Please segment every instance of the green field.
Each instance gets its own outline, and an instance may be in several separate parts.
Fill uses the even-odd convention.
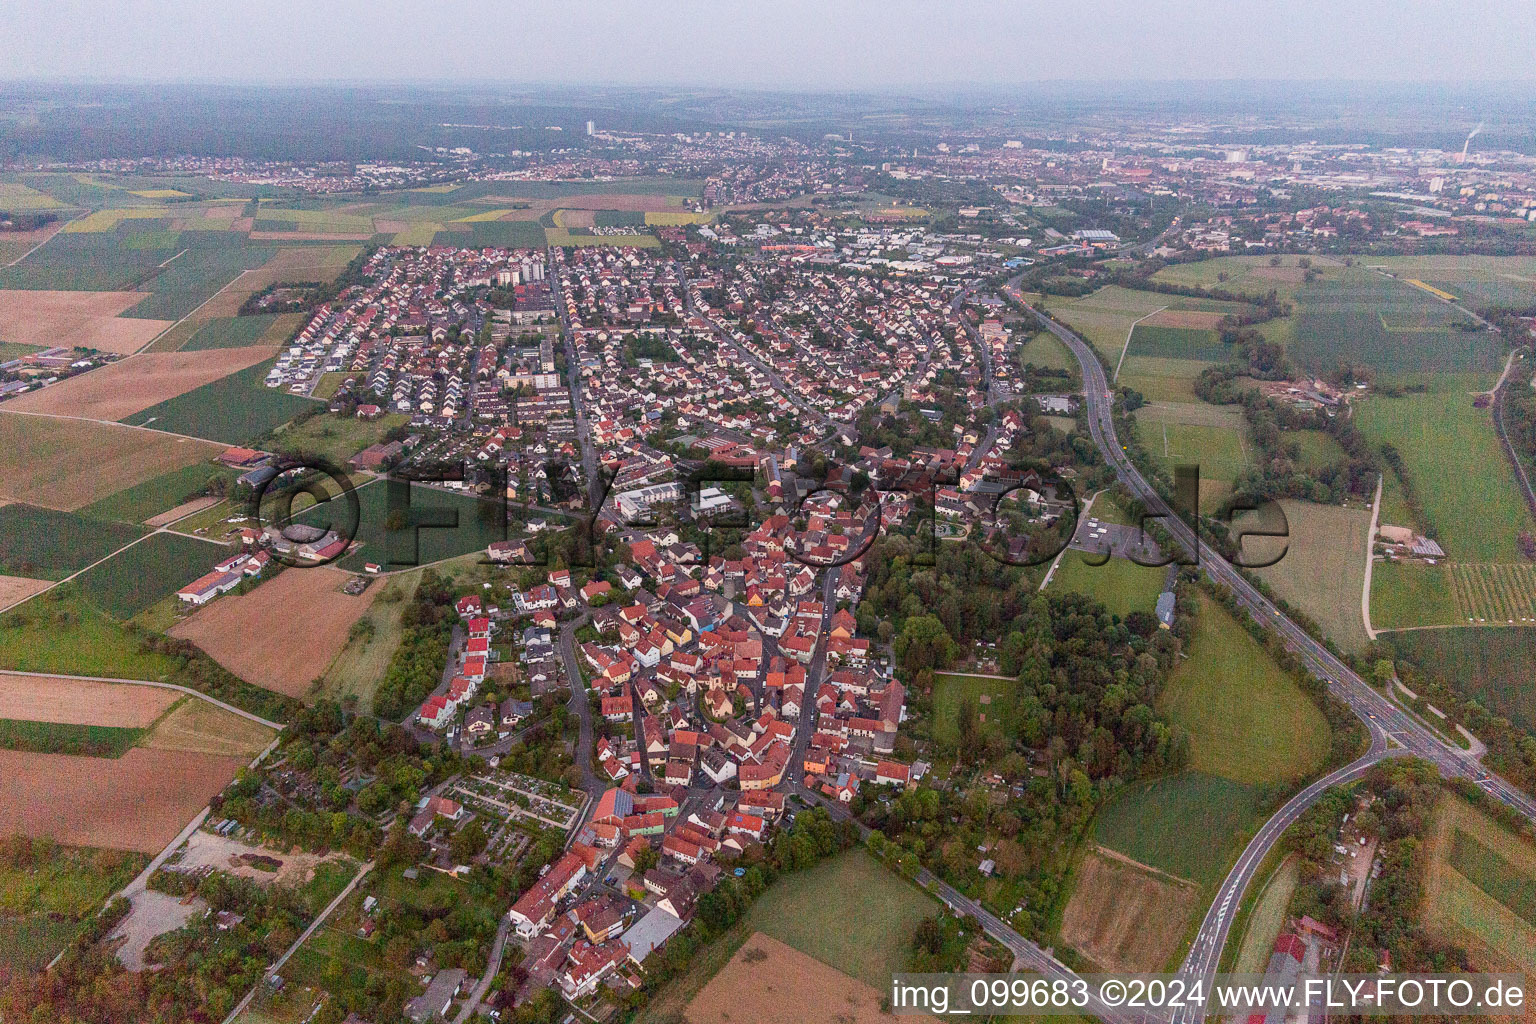
[[[1332,738],[1327,719],[1291,677],[1286,674],[1228,611],[1201,593],[1199,617],[1186,659],[1179,663],[1166,685],[1157,707],[1191,737],[1191,766],[1198,771],[1248,784],[1290,782],[1309,776],[1325,764]]]
[[[1383,638],[1400,658],[1416,665],[1421,672],[1482,703],[1495,713],[1505,715],[1523,728],[1536,729],[1536,688],[1530,684],[1536,677],[1536,627],[1485,627],[1416,630],[1386,633]]]
[[[1123,618],[1133,611],[1154,612],[1158,595],[1163,591],[1167,575],[1167,568],[1140,566],[1126,558],[1112,557],[1104,565],[1091,565],[1085,561],[1083,553],[1069,549],[1063,555],[1050,584],[1052,591],[1070,591],[1084,594],[1104,604],[1109,613]]]
[[[346,644],[326,668],[313,696],[341,701],[349,697],[355,698],[358,713],[371,714],[373,698],[386,673],[391,659],[401,640],[402,628],[401,618],[418,579],[416,573],[399,573],[377,584],[382,590],[359,621],[369,625],[359,628],[355,626]]]
[[[1134,328],[1126,354],[1146,357],[1178,359],[1221,363],[1232,359],[1231,350],[1221,342],[1219,333],[1214,330],[1156,326],[1143,323]]]
[[[1246,425],[1239,421],[1224,423],[1206,414],[1230,412],[1224,408],[1195,404],[1172,403],[1151,405],[1135,413],[1139,438],[1156,463],[1171,476],[1177,467],[1191,465],[1200,468],[1200,503],[1210,511],[1229,495],[1237,476],[1250,465]]]
[[[1285,538],[1254,538],[1244,541],[1244,554],[1251,564],[1281,556],[1275,565],[1253,570],[1280,597],[1318,623],[1326,635],[1348,652],[1359,652],[1366,642],[1361,607],[1364,580],[1364,564],[1370,517],[1368,509],[1327,506],[1283,498],[1279,503],[1285,514],[1289,536]]]
[[[246,270],[255,269],[268,261],[278,250],[274,247],[245,244],[244,236],[230,232],[188,232],[170,245],[149,251],[166,254],[161,260],[176,256],[142,286],[152,294],[126,312],[123,316],[176,320],[192,312]],[[176,251],[186,248],[186,252],[178,256]]]
[[[1112,370],[1119,361],[1133,327],[1137,321],[1162,308],[1177,310],[1204,310],[1226,312],[1247,308],[1241,304],[1134,290],[1110,285],[1078,298],[1046,297],[1046,309],[1081,334],[1107,359]]]
[[[959,741],[958,720],[962,704],[967,698],[977,711],[979,728],[986,733],[1007,737],[1011,735],[1013,696],[1016,680],[950,673],[935,673],[933,704],[934,709],[933,738],[939,742],[955,746]]]
[[[134,425],[152,425],[157,429],[234,444],[252,441],[316,405],[314,400],[289,394],[281,389],[264,387],[263,381],[271,363],[260,363],[138,412],[122,421]]]
[[[103,522],[77,513],[63,512],[15,503],[0,507],[0,573],[55,580],[59,580],[100,559],[142,535],[143,529],[118,523]]]
[[[1248,917],[1233,970],[1238,973],[1263,973],[1286,920],[1286,912],[1299,880],[1300,866],[1295,855],[1286,857],[1263,883],[1263,887],[1256,900]]]
[[[74,584],[52,590],[0,616],[0,669],[166,681],[178,675],[181,667],[176,658],[164,654],[143,652],[136,638],[121,624],[84,599]]]
[[[182,352],[206,349],[243,347],[261,343],[268,332],[279,319],[279,314],[260,314],[256,315],[212,319],[204,323],[182,347]]]
[[[216,478],[231,482],[236,478],[234,471],[208,463],[198,463],[177,469],[114,494],[80,510],[82,516],[138,523],[176,507],[200,493]]]
[[[660,246],[660,240],[653,234],[645,233],[618,235],[602,235],[580,234],[561,228],[546,228],[544,233],[547,244],[551,246],[624,246],[648,248]]]
[[[322,455],[337,465],[344,465],[348,459],[363,449],[381,440],[386,431],[409,424],[410,418],[407,414],[386,414],[372,421],[346,416],[324,413],[280,430],[274,437],[273,446],[282,452],[291,453],[303,452]]]
[[[1094,838],[1098,843],[1148,865],[1209,887],[1219,882],[1240,853],[1249,836],[1263,822],[1267,805],[1263,788],[1195,771],[1184,771],[1174,775],[1130,785],[1111,799],[1100,811],[1094,823]]]
[[[1459,829],[1455,828],[1448,860],[1450,866],[1506,908],[1529,924],[1536,925],[1536,889],[1530,877],[1476,838]]]
[[[77,755],[104,758],[118,758],[136,744],[147,730],[143,729],[6,719],[0,718],[0,748],[32,752]]]
[[[1450,560],[1462,562],[1514,562],[1520,559],[1517,534],[1533,527],[1510,466],[1501,449],[1488,410],[1473,408],[1470,379],[1447,380],[1445,389],[1396,398],[1374,397],[1357,404],[1357,426],[1375,444],[1392,444],[1401,453],[1407,474]]]
[[[893,973],[903,969],[911,937],[920,922],[941,910],[937,901],[887,869],[860,847],[821,863],[808,870],[783,876],[756,901],[745,918],[749,929],[767,934],[852,977],[883,990]]]
[[[1077,360],[1062,342],[1049,332],[1041,331],[1029,339],[1021,346],[1019,358],[1020,366],[1031,363],[1041,368],[1067,371],[1073,374],[1075,380],[1080,371]]]
[[[1295,442],[1298,449],[1297,464],[1306,470],[1315,473],[1334,465],[1347,457],[1343,449],[1331,435],[1322,430],[1288,431],[1284,436],[1285,443]]]
[[[175,254],[175,250],[131,248],[121,244],[115,234],[108,232],[79,232],[61,231],[15,266],[0,267],[0,289],[106,290],[127,291],[136,289],[139,283],[150,278],[159,263]]]
[[[1400,277],[1417,279],[1458,296],[1471,308],[1493,305],[1519,307],[1536,303],[1536,259],[1528,256],[1425,255],[1421,256],[1371,256],[1362,260],[1370,266],[1381,266]]]
[[[1447,565],[1432,566],[1414,563],[1378,562],[1373,565],[1370,606],[1372,627],[1378,630],[1415,626],[1464,624],[1464,618],[1457,613]]]
[[[1289,255],[1276,258],[1268,256],[1224,256],[1198,262],[1177,264],[1160,270],[1153,278],[1159,282],[1209,288],[1222,288],[1245,294],[1261,295],[1273,290],[1285,298],[1292,298],[1303,285],[1303,270],[1299,265],[1299,256]],[[1339,278],[1345,273],[1345,268],[1323,258],[1311,259],[1312,267],[1323,282]],[[1272,260],[1277,260],[1279,266],[1270,266]]]
[[[366,563],[374,562],[397,568],[431,563],[485,549],[492,540],[505,539],[506,533],[495,523],[503,508],[499,502],[415,485],[410,488],[409,520],[421,527],[386,531],[386,520],[390,511],[386,483],[376,480],[356,489],[361,521],[355,538],[360,547],[337,562],[340,567],[360,571]],[[340,513],[321,507],[318,511],[306,512],[295,517],[297,521],[319,526]],[[442,516],[445,521],[456,516],[456,525],[426,525]]]
[[[77,582],[85,596],[98,607],[116,618],[126,620],[210,571],[215,563],[230,555],[230,550],[220,545],[178,534],[161,532],[151,536],[92,568],[78,578]]]
[[[12,213],[18,213],[56,209],[64,205],[53,197],[21,183],[0,181],[0,210]]]

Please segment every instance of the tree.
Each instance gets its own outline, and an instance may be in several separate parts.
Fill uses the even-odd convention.
[[[1395,675],[1395,666],[1392,660],[1383,658],[1376,661],[1373,667],[1373,680],[1377,686],[1383,689],[1389,689]]]
[[[449,853],[456,864],[467,864],[484,850],[489,840],[480,822],[477,818],[453,835],[449,843]]]
[[[895,653],[903,666],[910,670],[945,667],[955,656],[955,643],[937,615],[927,614],[908,617],[894,643]]]

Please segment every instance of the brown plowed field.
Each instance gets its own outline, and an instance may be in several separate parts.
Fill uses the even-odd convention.
[[[50,581],[33,579],[25,577],[0,575],[0,609],[8,607],[14,603],[47,589],[50,585]],[[1,506],[8,502],[0,502]]]
[[[881,1012],[882,993],[761,932],[752,935],[718,974],[689,1002],[681,1018],[689,1024],[731,1024],[742,1020],[761,1024],[804,1024],[809,1021],[835,1021],[841,1024],[887,1024],[896,1020],[936,1022],[936,1018],[924,1015],[895,1017]]]
[[[211,349],[183,352],[153,351],[130,357],[12,400],[7,406],[11,411],[34,412],[118,421],[170,398],[175,397],[269,358],[275,353],[272,346],[256,345],[250,347]]]
[[[1181,941],[1200,894],[1197,886],[1143,866],[1125,857],[1100,850],[1085,857],[1078,870],[1075,890],[1062,918],[1061,938],[1106,971],[1161,972]]]
[[[290,568],[245,595],[221,597],[170,629],[171,635],[192,641],[222,665],[250,683],[296,697],[303,697],[345,644],[352,625],[366,610],[382,587],[373,585],[360,596],[345,595],[340,588],[352,574],[320,566],[316,568]]]
[[[178,692],[161,688],[56,677],[37,677],[0,673],[0,708],[5,718],[32,721],[129,728],[143,728],[150,725],[182,696]]]
[[[171,325],[172,321],[128,318],[118,316],[145,298],[147,292],[111,292],[24,290],[0,290],[0,341],[42,346],[77,346],[124,354],[137,351]]]
[[[249,759],[137,747],[116,759],[0,750],[0,829],[0,833],[45,836],[65,845],[158,852],[247,764]]]
[[[0,410],[0,497],[67,511],[73,510],[177,468],[213,458],[228,446],[154,431],[86,420],[62,419]]]

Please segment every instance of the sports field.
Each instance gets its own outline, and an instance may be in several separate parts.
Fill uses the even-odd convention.
[[[1254,570],[1280,597],[1318,623],[1329,637],[1347,652],[1361,651],[1366,641],[1361,608],[1370,511],[1360,508],[1348,508],[1284,499],[1278,502],[1286,515],[1288,538],[1247,538],[1244,543],[1244,556],[1255,563],[1281,556],[1275,565]]]
[[[496,524],[502,508],[498,502],[421,486],[410,487],[408,517],[409,523],[448,522],[456,518],[456,526],[421,525],[395,530],[387,529],[390,511],[388,487],[381,481],[372,481],[357,489],[361,520],[356,537],[357,547],[336,563],[339,567],[360,572],[368,562],[381,564],[388,568],[404,568],[427,564],[482,550],[493,540],[505,539],[505,532]],[[324,511],[297,515],[296,520],[318,526],[334,513]]]
[[[1128,786],[1103,806],[1094,822],[1094,839],[1100,844],[1157,869],[1210,887],[1220,881],[1266,815],[1262,788],[1191,770]]]
[[[154,534],[98,564],[80,576],[76,581],[87,599],[112,616],[126,620],[210,571],[215,563],[229,556],[232,550],[221,545],[173,533],[163,532]]]
[[[1202,593],[1197,627],[1185,660],[1179,661],[1158,702],[1158,708],[1191,737],[1191,768],[1246,784],[1289,782],[1311,775],[1326,761],[1332,736],[1326,719],[1314,703],[1227,611]]]
[[[314,400],[289,394],[285,391],[263,386],[269,363],[262,362],[228,375],[189,392],[149,407],[125,418],[126,423],[152,426],[156,429],[237,444],[257,438],[315,405]]]
[[[1488,410],[1475,408],[1470,393],[1476,382],[1466,378],[1452,378],[1430,392],[1397,398],[1373,397],[1357,403],[1357,425],[1373,444],[1392,444],[1400,452],[1409,477],[1449,559],[1460,562],[1514,562],[1519,560],[1518,533],[1534,528],[1510,466],[1501,449]]]
[[[1198,466],[1200,474],[1200,503],[1211,511],[1230,494],[1236,477],[1249,466],[1250,450],[1246,424],[1234,408],[1212,406],[1194,401],[1191,393],[1187,400],[1176,397],[1170,401],[1156,401],[1135,413],[1139,437],[1155,462],[1171,475],[1178,466]]]
[[[1081,593],[1103,603],[1110,614],[1123,618],[1132,611],[1153,612],[1159,595],[1164,589],[1168,568],[1140,566],[1126,558],[1112,557],[1103,565],[1090,565],[1080,551],[1068,550],[1063,555],[1048,587],[1053,591],[1067,591]]]
[[[933,701],[934,713],[933,736],[938,742],[953,745],[959,742],[958,722],[962,705],[968,700],[976,711],[980,732],[1006,737],[1011,736],[1014,695],[1017,680],[953,673],[935,673]]]
[[[0,412],[0,500],[15,500],[63,510],[76,509],[180,467],[206,461],[221,452],[222,446],[153,431],[134,430],[112,424]]]

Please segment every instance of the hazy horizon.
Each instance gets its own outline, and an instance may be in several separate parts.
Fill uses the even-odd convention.
[[[252,5],[132,0],[105,17],[96,5],[78,0],[14,0],[0,9],[0,33],[27,44],[0,55],[0,79],[11,81],[260,85],[480,85],[711,88],[812,92],[994,89],[1045,83],[1096,85],[1141,82],[1495,85],[1536,82],[1528,45],[1536,35],[1536,4],[1363,1],[1346,7],[1317,0],[1248,7],[1210,0],[1131,3],[1113,0],[1072,4],[979,2],[945,8],[906,0],[828,5],[792,0],[762,6],[687,0],[599,3],[530,1],[498,9],[454,0],[429,5],[391,0],[367,4],[348,0],[319,9],[288,0]]]

